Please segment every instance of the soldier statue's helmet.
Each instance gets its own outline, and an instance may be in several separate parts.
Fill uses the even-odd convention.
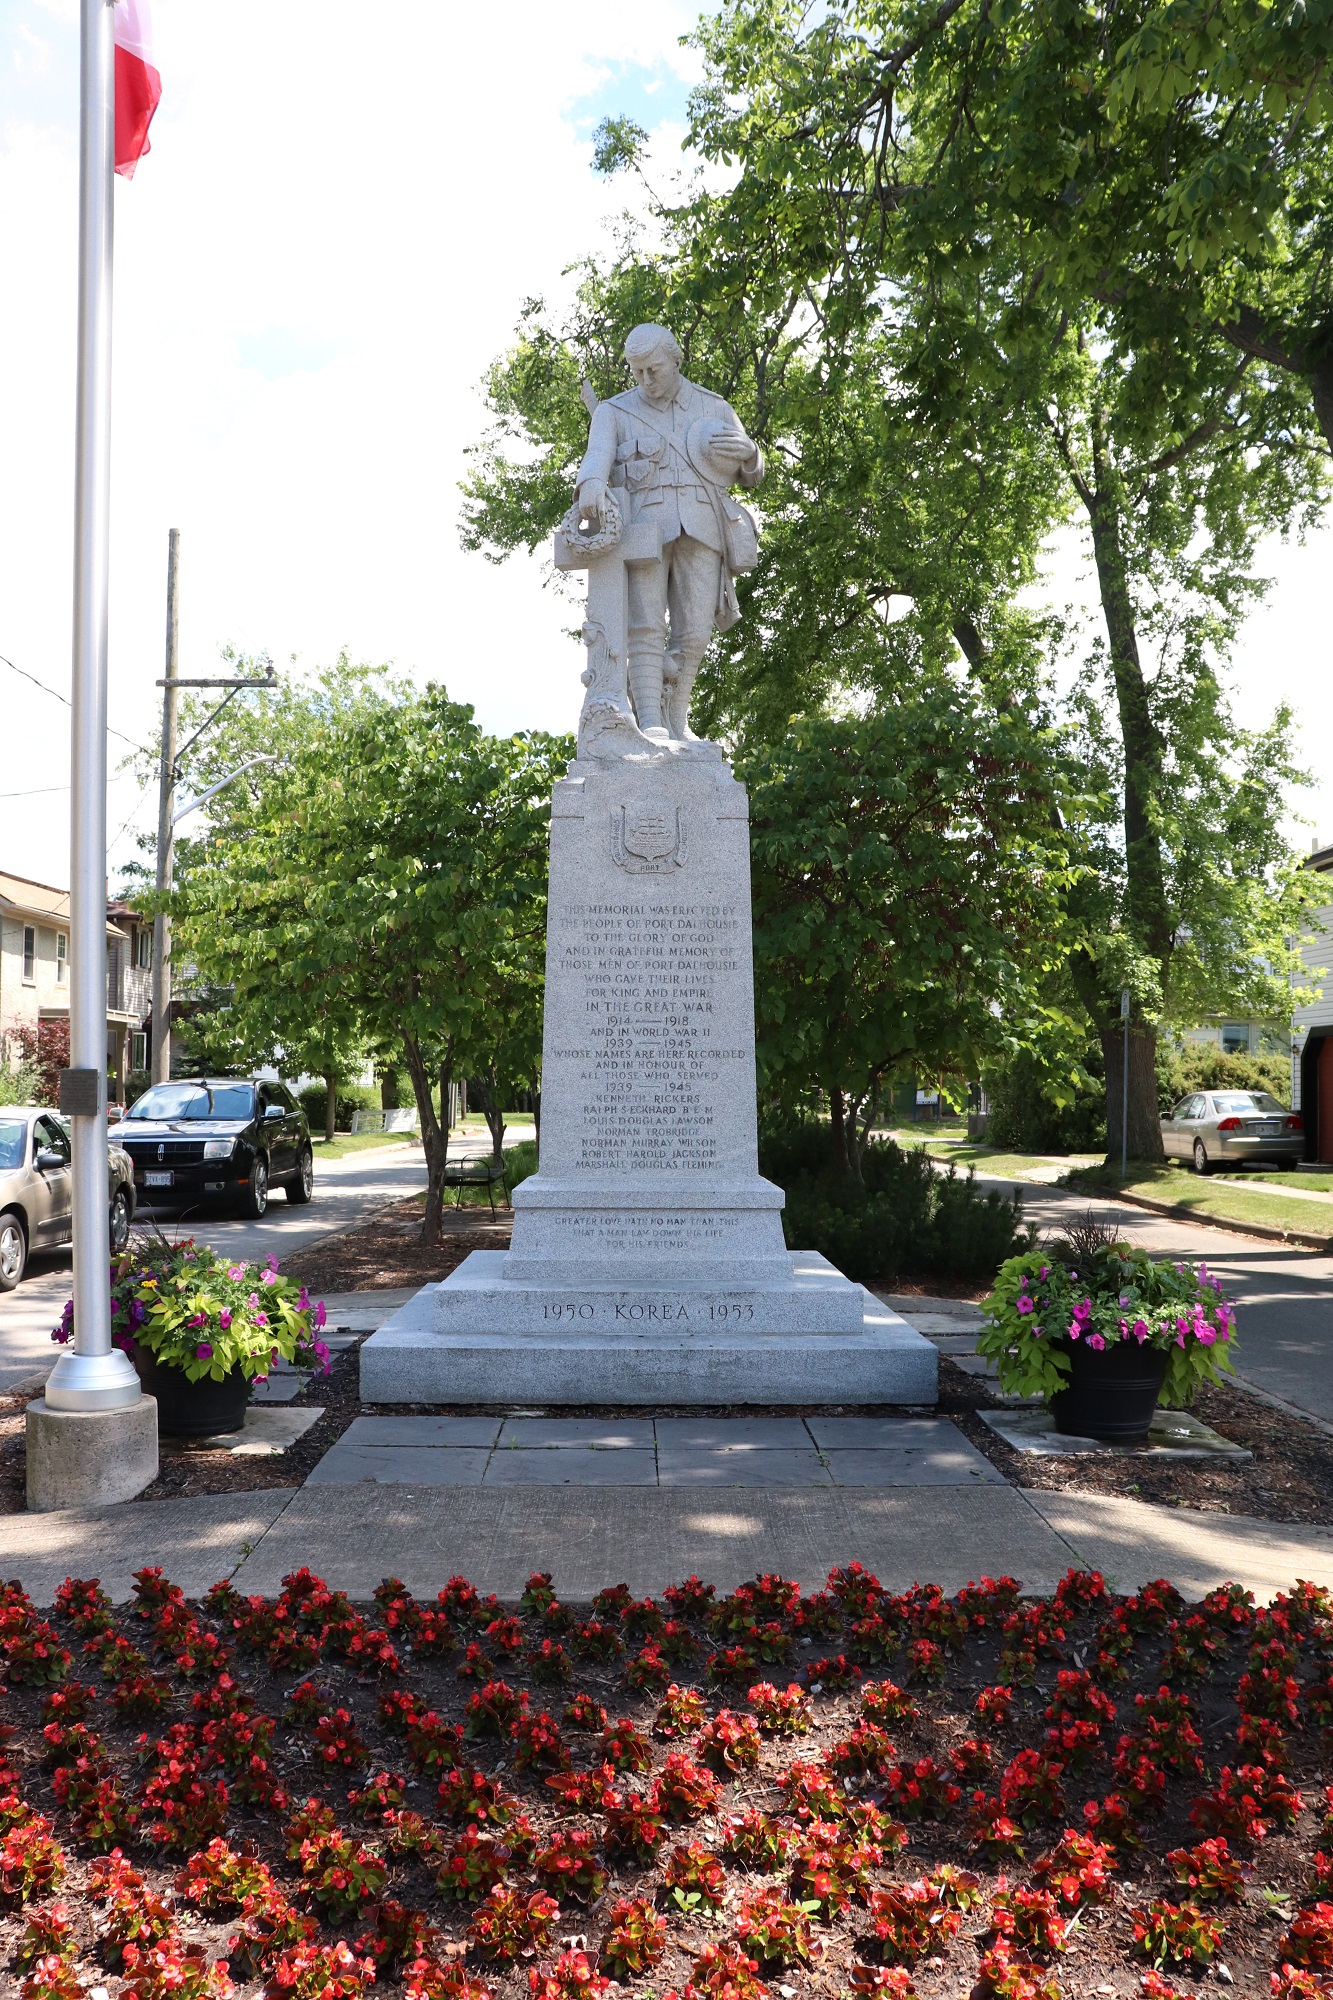
[[[654,323],[644,323],[635,327],[628,336],[624,344],[623,352],[628,361],[645,361],[659,351],[667,352],[678,364],[683,358],[683,349],[669,329]]]

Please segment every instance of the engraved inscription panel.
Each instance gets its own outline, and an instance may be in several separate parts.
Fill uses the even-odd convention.
[[[747,913],[729,901],[625,899],[569,904],[554,917],[548,977],[564,989],[563,1024],[580,1023],[582,1034],[547,1053],[569,1066],[569,1080],[582,1103],[578,1155],[565,1168],[592,1172],[708,1170],[718,1160],[717,1103],[731,1101],[734,1084],[753,1062],[753,1047],[737,1045],[728,998],[749,942]],[[699,1240],[699,1217],[678,1219],[682,1246]],[[654,1242],[671,1232],[671,1218],[655,1218]]]

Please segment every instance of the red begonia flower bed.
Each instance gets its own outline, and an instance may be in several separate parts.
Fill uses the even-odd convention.
[[[689,2000],[792,2000],[793,1995],[1166,1996],[1220,1983],[1248,1996],[1333,1994],[1333,1602],[1306,1584],[1261,1610],[1236,1586],[1188,1606],[1166,1582],[1115,1598],[1096,1574],[1071,1572],[1051,1600],[1025,1600],[1013,1579],[983,1579],[951,1599],[931,1585],[892,1595],[854,1563],[810,1596],[770,1574],[724,1598],[695,1578],[642,1602],[615,1585],[580,1609],[562,1604],[543,1573],[511,1608],[457,1578],[429,1602],[389,1579],[367,1611],[301,1570],[273,1603],[220,1584],[193,1605],[155,1568],[139,1572],[133,1604],[117,1614],[95,1582],[67,1581],[47,1619],[14,1583],[0,1588],[0,1950],[3,1988],[37,2000],[76,2000],[99,1984],[125,2000],[219,2000],[232,1990],[276,2000],[350,2000],[374,1988],[418,2000],[597,2000],[617,1989]]]

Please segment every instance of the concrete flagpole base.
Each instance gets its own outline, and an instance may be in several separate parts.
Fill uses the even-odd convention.
[[[27,1506],[31,1513],[90,1508],[131,1500],[151,1484],[159,1472],[157,1406],[153,1397],[143,1396],[131,1405],[114,1409],[75,1411],[52,1410],[42,1397],[28,1404],[26,1415]]]

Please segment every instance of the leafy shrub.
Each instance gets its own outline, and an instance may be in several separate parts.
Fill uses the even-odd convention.
[[[1267,1091],[1285,1105],[1291,1100],[1291,1068],[1289,1059],[1276,1052],[1261,1052],[1256,1056],[1228,1053],[1216,1045],[1176,1045],[1163,1036],[1157,1044],[1156,1075],[1160,1110],[1169,1111],[1187,1092],[1217,1090]]]
[[[521,1141],[505,1150],[505,1161],[507,1181],[511,1194],[515,1186],[538,1172],[538,1147],[536,1141]]]
[[[889,1280],[901,1273],[986,1277],[1028,1239],[1021,1225],[1021,1197],[1005,1198],[994,1190],[978,1191],[972,1174],[937,1169],[922,1149],[902,1150],[891,1141],[873,1141],[866,1149],[859,1184],[836,1171],[826,1128],[806,1123],[761,1135],[760,1170],[785,1189],[784,1229],[789,1248],[816,1249],[854,1280]]]
[[[989,1110],[986,1143],[1025,1152],[1049,1153],[1098,1151],[1107,1145],[1104,1060],[1099,1044],[1091,1037],[1082,1055],[1084,1075],[1061,1083],[1062,1103],[1055,1100],[1048,1070],[1031,1052],[1019,1051],[1002,1071],[986,1074],[985,1081]]]
[[[381,1109],[379,1088],[342,1084],[337,1087],[335,1102],[335,1129],[341,1132],[350,1132],[354,1112],[359,1109]],[[295,1094],[305,1114],[313,1134],[322,1135],[326,1129],[327,1095],[325,1082],[320,1081],[306,1086]]]

